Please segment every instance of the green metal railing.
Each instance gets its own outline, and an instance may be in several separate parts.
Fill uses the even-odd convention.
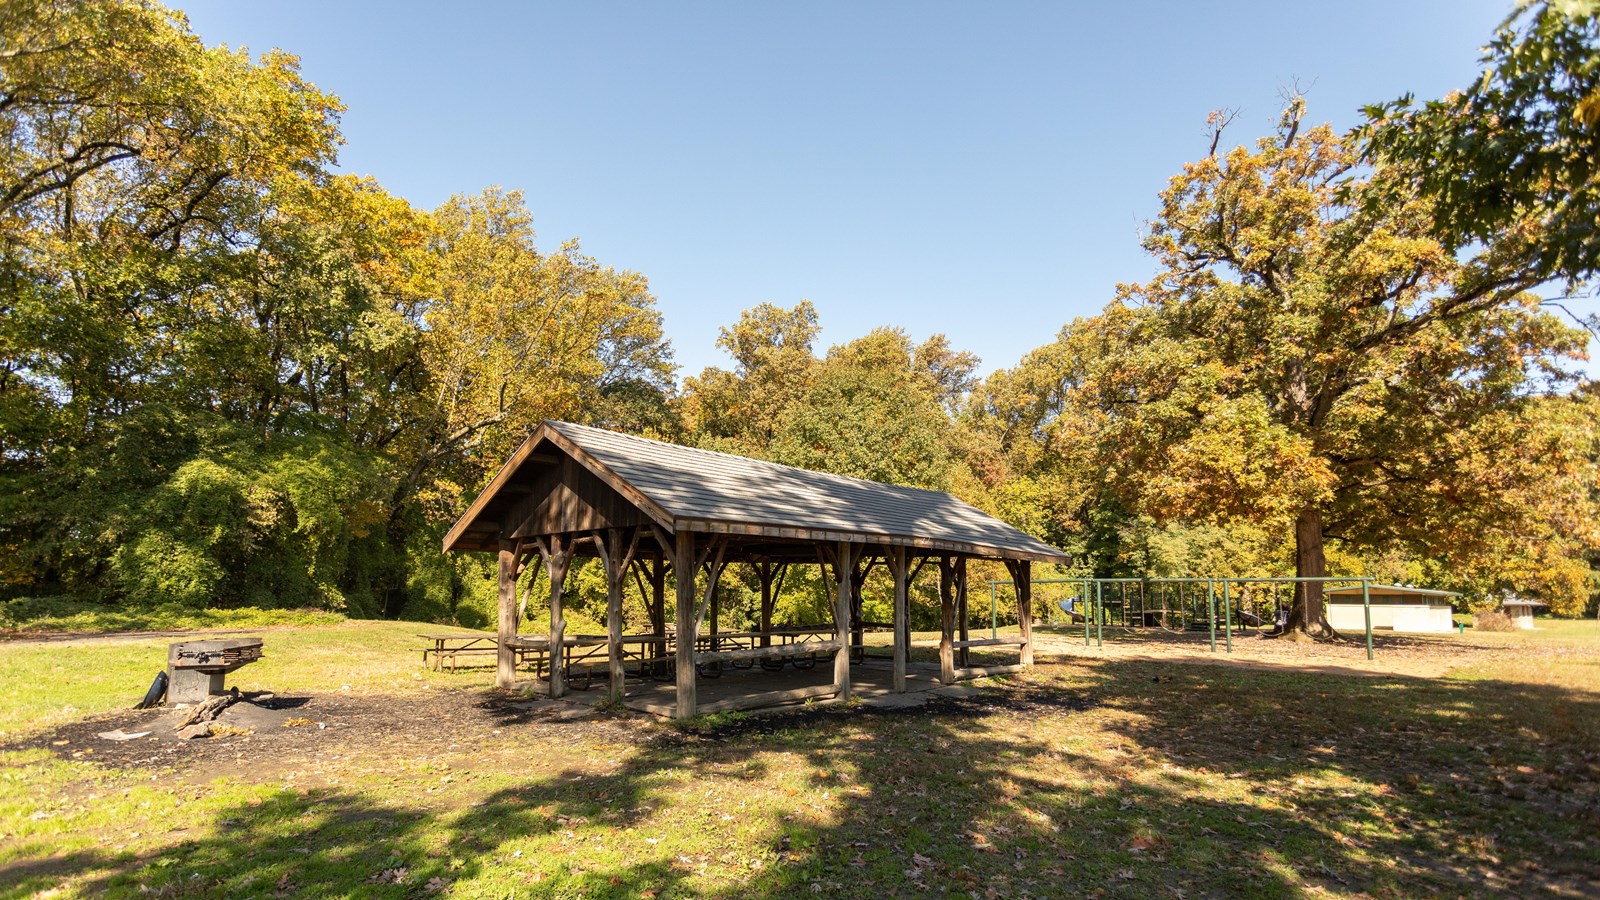
[[[1070,584],[1080,586],[1080,599],[1089,606],[1088,615],[1084,616],[1084,646],[1102,646],[1105,615],[1104,586],[1111,584],[1139,584],[1141,588],[1141,617],[1151,611],[1142,604],[1149,585],[1176,585],[1179,589],[1180,624],[1186,611],[1183,586],[1204,584],[1211,652],[1217,652],[1217,583],[1222,585],[1223,631],[1226,652],[1233,652],[1233,621],[1232,585],[1318,583],[1324,587],[1333,584],[1361,587],[1364,616],[1366,653],[1369,660],[1374,658],[1370,591],[1372,579],[1363,577],[1245,577],[1131,578],[1043,578],[1030,580],[1030,584]],[[1016,586],[1011,579],[989,580],[991,592],[991,637],[998,637],[998,586],[1005,585]],[[1126,628],[1127,618],[1125,590],[1121,607]],[[1091,622],[1094,636],[1091,643]]]

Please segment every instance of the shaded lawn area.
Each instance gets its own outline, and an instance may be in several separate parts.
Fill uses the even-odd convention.
[[[408,707],[404,723],[329,727],[327,748],[312,755],[273,753],[268,735],[214,739],[205,756],[147,769],[98,765],[82,746],[53,744],[52,732],[31,726],[0,754],[0,896],[22,896],[63,886],[67,895],[267,896],[303,893],[360,896],[542,897],[1042,896],[1593,895],[1600,892],[1600,648],[1581,644],[1531,665],[1498,655],[1443,680],[1309,674],[1237,667],[1103,659],[1049,661],[1027,674],[928,707],[886,712],[824,705],[775,714],[713,717],[684,732],[635,715],[574,722],[532,720],[481,684],[488,674],[425,675],[426,691],[401,666],[351,688],[359,701]],[[430,709],[475,715],[448,735],[428,727]],[[321,640],[349,640],[305,632],[306,653]],[[345,676],[299,675],[324,686]]]

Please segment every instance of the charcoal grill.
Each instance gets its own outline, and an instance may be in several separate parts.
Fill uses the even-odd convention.
[[[167,698],[169,704],[204,702],[209,696],[224,693],[227,674],[262,657],[263,640],[259,638],[232,638],[211,640],[180,642],[169,645],[168,670],[169,685]]]

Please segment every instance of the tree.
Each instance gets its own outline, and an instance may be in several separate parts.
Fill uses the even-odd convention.
[[[817,362],[812,346],[820,330],[815,307],[804,299],[790,310],[766,302],[742,312],[738,323],[720,330],[717,346],[732,357],[736,366],[731,371],[713,367],[685,380],[683,405],[685,424],[694,442],[701,446],[749,456],[764,456],[776,435],[777,422],[784,412],[800,401],[810,385]]]
[[[459,508],[460,492],[487,477],[541,419],[551,418],[627,427],[634,422],[605,420],[599,413],[628,408],[606,402],[622,387],[651,389],[664,396],[672,379],[671,351],[662,334],[660,313],[642,275],[614,270],[583,254],[574,240],[549,255],[539,251],[521,193],[491,188],[474,197],[457,196],[436,210],[439,299],[427,309],[422,359],[429,377],[427,406],[410,434],[414,446],[405,453],[413,467],[401,485],[397,505],[431,473],[449,475],[433,482],[435,504],[440,513]],[[466,464],[465,473],[450,468]]]
[[[1123,286],[1103,315],[1071,325],[1063,340],[1083,353],[1065,354],[1058,413],[1129,508],[1167,521],[1220,522],[1241,519],[1293,531],[1297,575],[1326,576],[1329,538],[1358,550],[1401,544],[1444,559],[1507,558],[1551,535],[1551,522],[1578,523],[1589,510],[1580,474],[1587,436],[1542,414],[1539,398],[1567,378],[1559,364],[1582,353],[1585,335],[1542,313],[1528,289],[1539,283],[1538,272],[1496,244],[1463,261],[1430,235],[1429,205],[1416,197],[1395,207],[1362,205],[1364,190],[1391,190],[1353,175],[1357,155],[1326,126],[1301,131],[1302,106],[1295,102],[1274,137],[1187,165],[1169,184],[1145,245],[1163,270],[1149,283]],[[1290,622],[1299,634],[1327,634],[1319,587],[1298,591]],[[1557,552],[1570,555],[1593,538],[1592,526],[1581,525]]]
[[[937,370],[926,367],[926,359],[945,359],[941,351],[924,352],[921,357],[904,331],[882,327],[857,340],[833,348],[817,367],[807,390],[780,414],[768,455],[774,460],[795,466],[888,483],[943,490],[949,489],[952,463],[947,438],[952,424],[940,401],[944,391]],[[933,339],[933,348],[947,349],[943,335]]]
[[[434,217],[391,195],[373,180],[333,174],[341,103],[302,80],[294,57],[204,47],[180,16],[146,0],[91,2],[0,1],[0,440],[0,588],[132,603],[324,605],[364,616],[416,608],[450,616],[472,597],[471,560],[441,558],[436,537],[470,491],[541,416],[672,432],[670,351],[645,279],[584,256],[575,242],[541,254],[519,195],[496,190],[450,202]]]
[[[1541,275],[1578,281],[1594,273],[1600,264],[1600,51],[1600,3],[1595,0],[1550,0],[1520,4],[1500,25],[1485,50],[1483,75],[1469,88],[1419,106],[1411,95],[1367,108],[1368,123],[1358,133],[1366,158],[1383,171],[1393,191],[1367,191],[1369,202],[1387,204],[1411,192],[1428,199],[1437,234],[1452,251],[1470,242],[1503,241],[1513,234]]]
[[[121,542],[139,491],[155,488],[196,452],[197,436],[216,416],[237,409],[243,394],[230,389],[261,371],[238,365],[241,348],[227,341],[211,342],[208,326],[240,310],[241,281],[286,183],[318,178],[337,148],[339,103],[302,80],[293,57],[272,53],[260,59],[201,45],[175,15],[150,2],[56,3],[9,0],[0,7],[5,46],[0,95],[0,385],[0,541],[4,582],[104,586],[109,576],[106,561]]]

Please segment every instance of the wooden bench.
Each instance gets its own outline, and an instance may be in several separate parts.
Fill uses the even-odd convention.
[[[1028,643],[1020,638],[1015,639],[1005,638],[991,638],[989,639],[976,639],[952,642],[953,649],[960,649],[997,646],[1015,646],[1020,647]]]
[[[1025,671],[1028,667],[1018,663],[986,666],[956,666],[953,671],[953,680],[958,681],[1003,674],[1010,674]],[[965,649],[987,647],[1017,647],[1020,651],[1028,642],[1019,638],[988,638],[984,639],[956,640],[951,642],[952,651],[959,651]]]

